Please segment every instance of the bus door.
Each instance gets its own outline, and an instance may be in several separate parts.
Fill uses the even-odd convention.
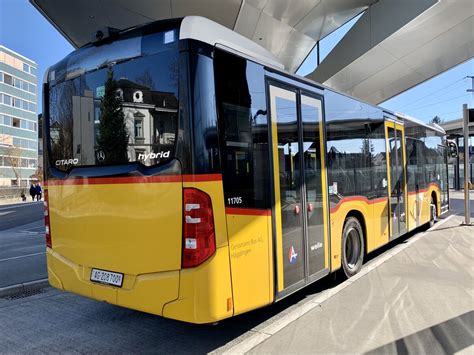
[[[324,166],[324,150],[322,111],[322,103],[319,96],[271,83],[268,87],[270,102],[274,188],[274,207],[273,211],[275,236],[277,295],[283,296],[314,280],[318,279],[328,273],[327,212],[327,204],[326,185],[326,178]]]
[[[390,236],[392,239],[401,235],[407,231],[406,219],[407,221],[406,206],[406,175],[405,166],[406,168],[405,157],[404,130],[402,125],[388,120],[385,125],[387,144],[388,184],[390,203]]]

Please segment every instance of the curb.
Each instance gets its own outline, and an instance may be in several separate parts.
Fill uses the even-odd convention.
[[[27,282],[15,285],[0,288],[0,298],[8,296],[16,293],[29,291],[38,290],[49,286],[49,284],[48,279],[39,279],[41,280],[30,281],[32,282]]]

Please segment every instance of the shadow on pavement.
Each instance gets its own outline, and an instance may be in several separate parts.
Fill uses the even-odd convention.
[[[410,354],[421,348],[425,354],[434,354],[438,353],[453,354],[469,347],[473,345],[474,339],[472,332],[474,328],[474,311],[470,311],[446,321],[424,329],[405,337],[372,350],[366,353],[371,355],[382,354]]]

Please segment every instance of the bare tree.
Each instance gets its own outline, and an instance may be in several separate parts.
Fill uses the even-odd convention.
[[[430,121],[430,123],[440,124],[444,122],[443,121],[439,116],[437,116],[433,117]]]
[[[42,182],[43,180],[43,176],[44,172],[42,167],[40,166],[38,166],[35,172],[29,177],[32,179],[34,179],[38,181],[38,182]]]
[[[6,149],[6,155],[4,158],[5,161],[7,166],[10,167],[14,175],[17,182],[18,186],[20,186],[20,182],[22,169],[21,160],[21,148],[15,146],[11,146]]]

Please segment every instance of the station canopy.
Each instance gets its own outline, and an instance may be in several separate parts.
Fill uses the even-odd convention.
[[[334,88],[373,103],[379,103],[472,57],[474,52],[474,1],[470,0],[242,0],[79,0],[68,1],[47,0],[29,0],[46,17],[67,40],[76,48],[90,42],[96,31],[105,27],[123,29],[157,20],[195,15],[203,16],[223,25],[256,42],[274,54],[289,72],[295,72],[313,49],[317,42],[359,14],[365,12],[345,38],[309,77]],[[387,88],[386,83],[395,83]]]

